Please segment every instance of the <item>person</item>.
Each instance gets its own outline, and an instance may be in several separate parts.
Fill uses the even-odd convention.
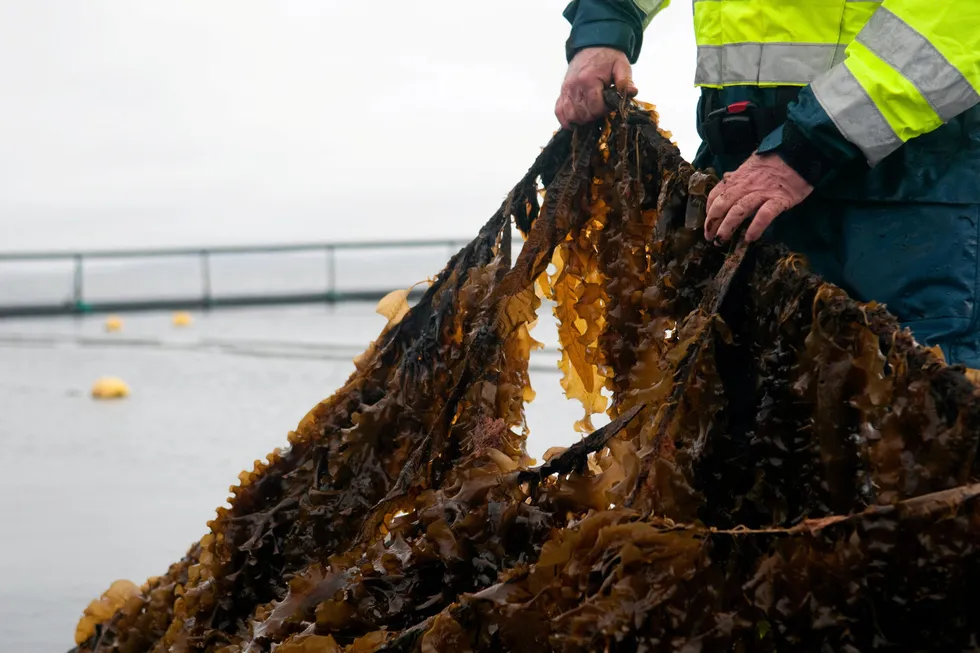
[[[948,362],[980,369],[980,328],[978,244],[980,240],[980,3],[976,0],[813,0],[693,0],[697,58],[695,84],[701,88],[696,115],[702,143],[692,164],[702,169],[711,167],[723,178],[709,196],[705,238],[725,242],[748,220],[745,238],[775,240],[806,256],[811,269],[860,300],[884,303],[924,346],[940,346]],[[554,112],[563,127],[590,122],[606,113],[601,91],[613,84],[631,97],[637,93],[630,71],[641,51],[645,28],[671,0],[574,0],[563,13],[572,26],[566,45],[568,68]]]

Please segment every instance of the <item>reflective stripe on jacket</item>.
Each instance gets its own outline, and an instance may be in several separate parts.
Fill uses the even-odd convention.
[[[631,0],[636,7],[644,14],[643,25],[645,28],[656,14],[670,5],[670,0]]]
[[[698,59],[695,84],[711,88],[800,86],[803,105],[812,102],[820,111],[791,111],[789,121],[812,138],[818,128],[826,134],[831,156],[842,163],[852,155],[836,156],[849,148],[873,167],[914,138],[943,131],[936,143],[925,143],[907,156],[909,166],[931,165],[941,149],[945,152],[936,163],[980,168],[980,134],[975,133],[973,117],[959,125],[950,124],[980,103],[980,0],[693,0]],[[566,48],[569,59],[583,47],[604,46],[622,49],[634,63],[642,45],[643,29],[657,13],[669,5],[669,0],[573,0],[564,13],[574,26]],[[970,195],[980,201],[980,185],[973,183]],[[962,195],[965,191],[945,187],[941,192]],[[923,186],[912,195],[934,192]],[[824,129],[821,113],[832,129]],[[848,146],[831,143],[837,137]]]
[[[882,3],[877,1],[861,0],[785,0],[781,2],[769,0],[694,0],[695,37],[698,47],[695,85],[717,88],[732,85],[775,86],[805,86],[843,60],[846,48]]]
[[[782,0],[694,0],[695,35],[698,46],[697,85],[717,88],[732,85],[773,86],[808,85],[843,135],[860,149],[873,166],[910,139],[932,131],[980,102],[980,3],[976,0],[884,0]]]

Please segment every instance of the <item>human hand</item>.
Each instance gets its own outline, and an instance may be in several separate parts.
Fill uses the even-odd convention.
[[[563,128],[570,129],[572,125],[592,122],[608,112],[603,96],[603,91],[611,84],[615,84],[616,88],[627,97],[634,97],[638,92],[632,81],[631,67],[627,56],[618,49],[603,47],[581,49],[571,60],[561,88],[561,92],[555,107],[555,114]]]
[[[736,229],[751,214],[756,213],[745,235],[745,241],[750,242],[757,240],[776,217],[799,204],[813,192],[814,188],[776,154],[762,155],[754,154],[736,170],[728,175],[709,193],[707,201],[707,215],[704,228],[705,238],[713,241],[716,236],[723,241],[729,240]]]

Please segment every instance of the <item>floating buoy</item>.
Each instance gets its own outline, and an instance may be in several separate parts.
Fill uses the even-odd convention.
[[[189,326],[192,322],[192,318],[190,314],[186,312],[180,312],[173,313],[172,321],[173,325],[177,327],[184,327]]]
[[[127,397],[130,393],[130,389],[128,385],[120,379],[113,377],[103,377],[96,381],[91,390],[92,397],[96,399],[115,399]]]
[[[109,316],[106,320],[104,326],[106,332],[115,332],[121,330],[123,324],[121,319],[116,316]]]

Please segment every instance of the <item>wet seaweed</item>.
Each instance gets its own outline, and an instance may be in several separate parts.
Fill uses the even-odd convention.
[[[752,651],[977,650],[980,625],[969,608],[980,598],[980,485],[975,484],[980,417],[979,393],[960,368],[948,366],[912,338],[881,305],[858,303],[808,271],[802,258],[774,244],[715,247],[701,237],[706,197],[717,178],[690,166],[658,125],[654,107],[610,96],[611,114],[597,124],[558,132],[471,243],[453,255],[414,307],[394,296],[384,310],[389,322],[342,388],[312,409],[289,436],[288,444],[241,474],[229,500],[183,559],[140,588],[119,583],[89,607],[76,632],[76,653],[365,653],[373,651]],[[525,406],[534,396],[528,372],[533,326],[543,298],[552,301],[560,329],[562,387],[585,411],[573,428],[587,437],[538,464],[527,456]],[[527,238],[516,261],[511,260],[511,224]],[[590,417],[600,412],[613,421],[595,431]]]

